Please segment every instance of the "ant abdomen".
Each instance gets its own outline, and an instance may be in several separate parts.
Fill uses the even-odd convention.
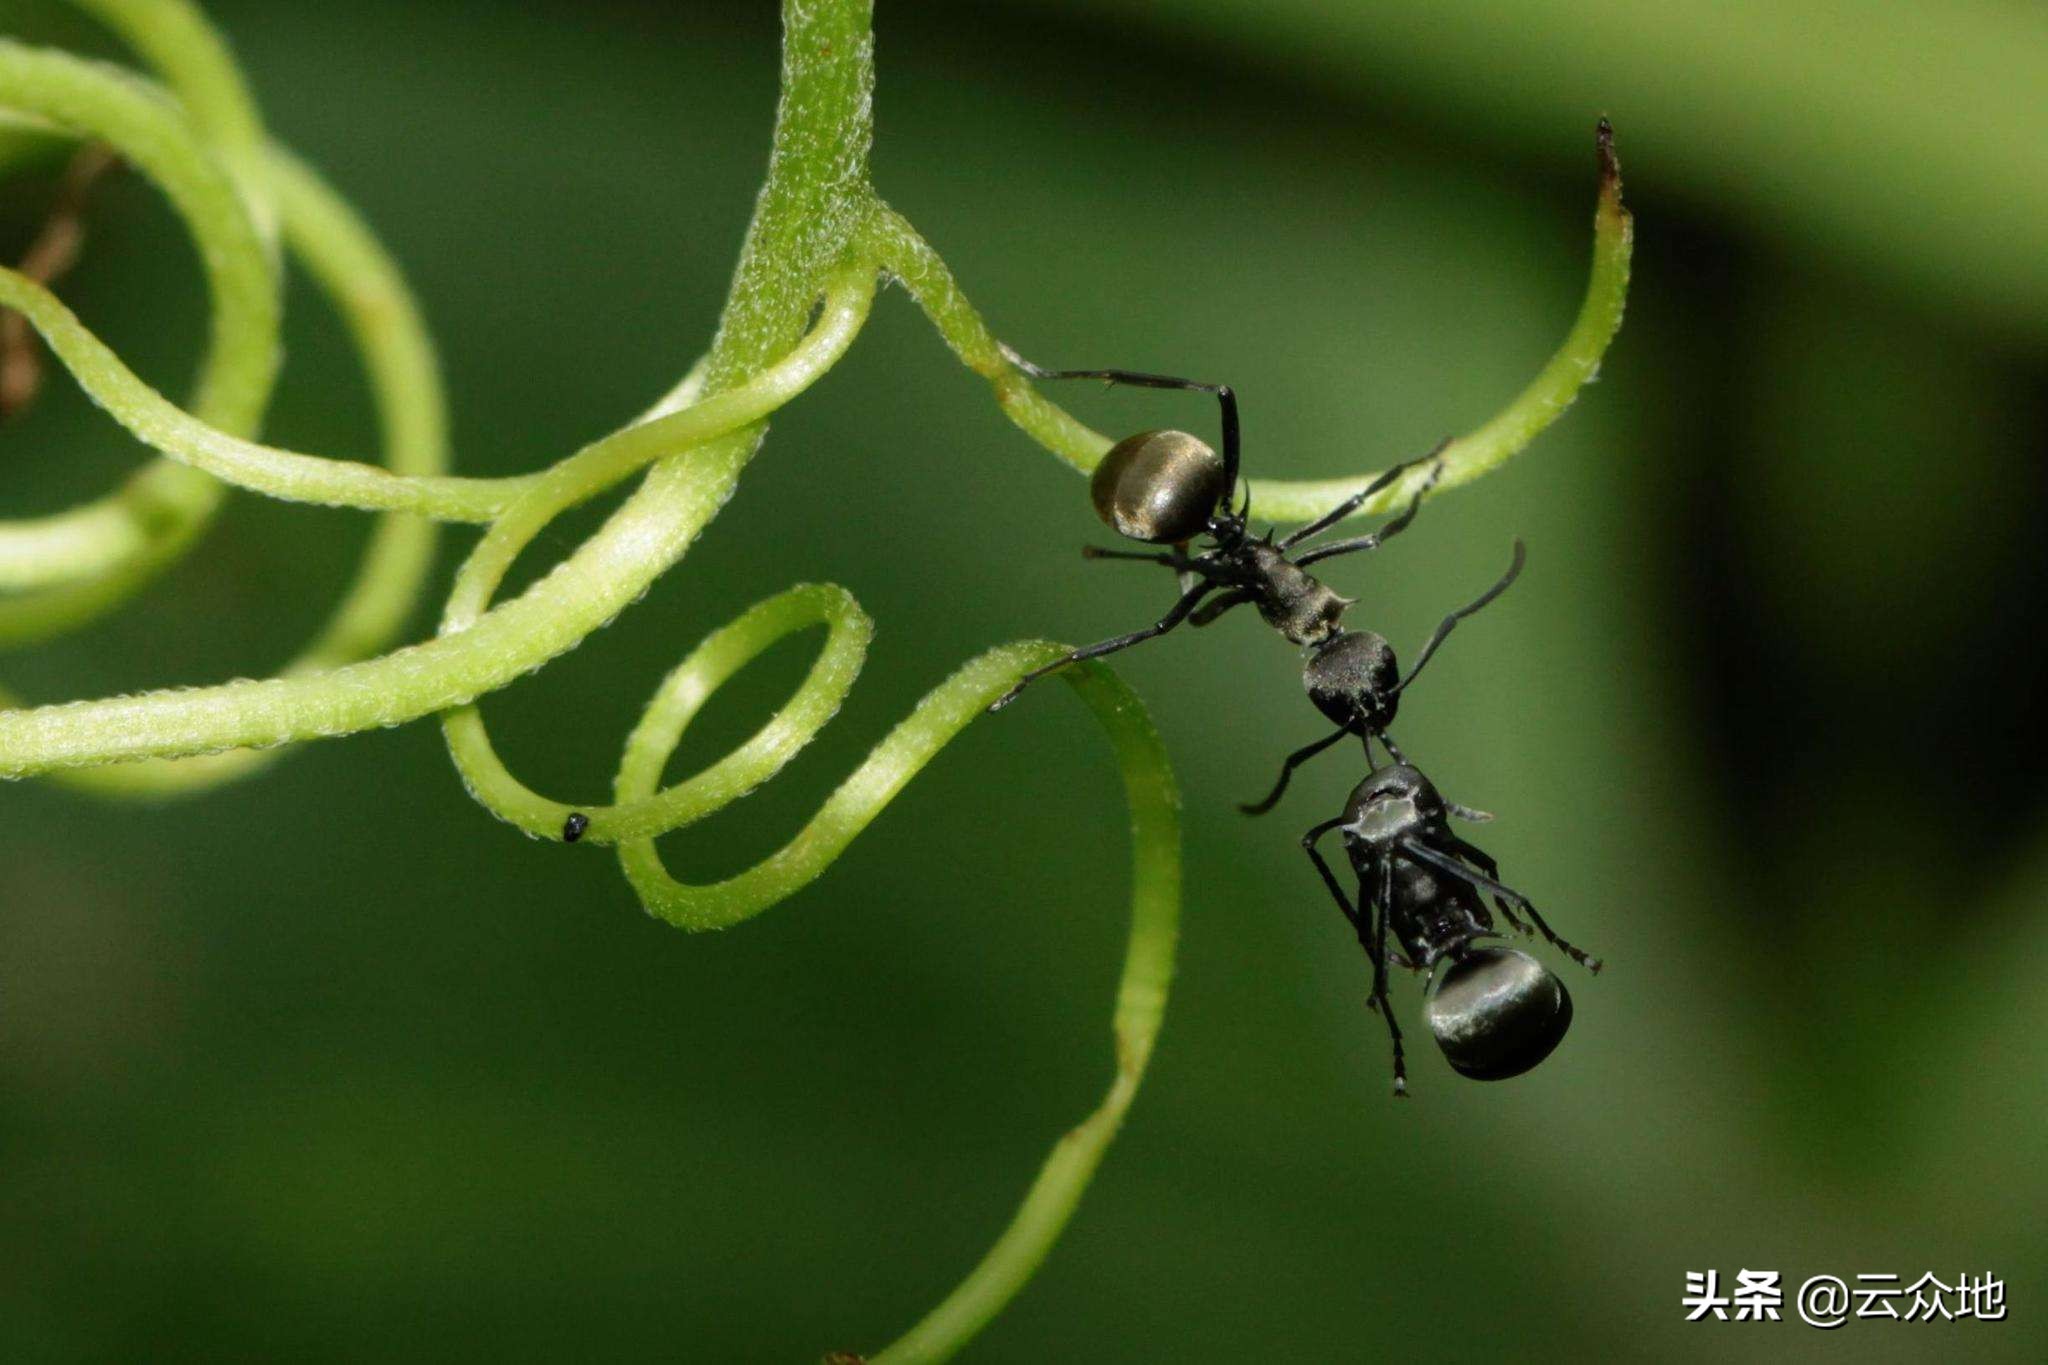
[[[1394,650],[1385,638],[1370,630],[1341,633],[1315,650],[1304,667],[1303,682],[1311,702],[1334,723],[1355,734],[1379,734],[1391,724],[1398,708],[1400,679]]]
[[[1426,1014],[1430,1029],[1451,1067],[1474,1080],[1504,1080],[1532,1069],[1552,1053],[1567,1031],[1574,1013],[1570,995],[1558,976],[1525,952],[1503,948],[1481,948],[1468,951],[1449,963],[1427,998]]]
[[[1201,536],[1229,490],[1229,478],[1223,458],[1209,444],[1186,432],[1152,429],[1121,439],[1106,453],[1091,477],[1091,495],[1095,509],[1105,524],[1124,537],[1149,543],[1178,544]]]

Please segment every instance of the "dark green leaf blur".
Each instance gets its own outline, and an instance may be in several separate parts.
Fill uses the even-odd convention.
[[[1485,418],[1535,372],[1572,318],[1590,246],[1595,118],[1613,118],[1639,237],[1630,316],[1597,385],[1534,448],[1330,578],[1404,651],[1530,544],[1521,583],[1459,632],[1405,704],[1396,735],[1454,798],[1499,813],[1477,837],[1562,932],[1607,958],[1557,1056],[1515,1082],[1463,1082],[1419,1039],[1409,1102],[1395,1103],[1364,961],[1296,845],[1359,776],[1349,747],[1311,767],[1274,816],[1241,818],[1285,752],[1319,735],[1293,652],[1251,618],[1152,644],[1117,664],[1153,706],[1185,785],[1188,887],[1182,968],[1157,1060],[1122,1138],[1045,1270],[969,1354],[980,1361],[2040,1359],[2048,1194],[2048,745],[2039,718],[2048,617],[2048,16],[2023,3],[1409,3],[1044,1],[881,7],[876,182],[944,254],[999,333],[1040,362],[1185,372],[1238,386],[1254,473],[1323,477],[1378,468]],[[468,801],[430,724],[310,747],[256,780],[191,802],[117,807],[34,783],[0,789],[0,1360],[795,1360],[887,1342],[973,1264],[1058,1133],[1089,1110],[1106,1078],[1127,851],[1113,770],[1089,719],[1056,687],[969,729],[809,891],[727,935],[688,938],[643,916],[606,851],[529,842]],[[275,131],[351,196],[411,273],[444,352],[464,473],[535,469],[639,410],[706,344],[760,176],[776,86],[772,5],[215,2]],[[841,718],[778,782],[664,847],[679,875],[723,876],[780,845],[877,737],[962,659],[1012,637],[1092,640],[1146,622],[1171,600],[1163,574],[1076,555],[1101,536],[1078,478],[1017,435],[897,291],[840,368],[783,415],[736,497],[681,566],[612,629],[485,706],[514,769],[547,793],[604,799],[620,743],[658,677],[710,629],[795,581],[842,582],[881,623],[870,665]],[[0,666],[43,700],[263,673],[294,650],[345,580],[368,519],[241,498],[186,563],[120,617]],[[168,210],[131,176],[98,192],[69,302],[155,384],[182,392],[204,325],[193,253]],[[111,484],[141,453],[60,378],[0,443],[7,513],[54,510]],[[341,329],[297,280],[272,440],[372,459],[375,431]],[[1810,1275],[2004,1278],[2007,1322],[1800,1324],[1789,1292]],[[809,658],[796,640],[716,700],[671,771],[712,760],[778,706]],[[1684,1323],[1685,1272],[1781,1271],[1784,1322]],[[1106,431],[1212,421],[1191,399],[1078,389],[1062,396]],[[0,29],[112,55],[104,36],[38,0],[0,0]],[[5,185],[0,252],[18,253],[46,204],[49,176]],[[544,569],[601,510],[561,523],[526,559]],[[1418,1035],[1420,991],[1402,979],[1396,1004]]]

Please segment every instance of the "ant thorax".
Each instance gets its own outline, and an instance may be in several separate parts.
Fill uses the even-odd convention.
[[[1339,633],[1341,615],[1353,603],[1332,590],[1313,575],[1289,561],[1281,549],[1263,541],[1249,541],[1227,553],[1234,560],[1262,618],[1294,644],[1304,646],[1318,645]]]
[[[1388,924],[1409,959],[1425,971],[1445,957],[1460,958],[1472,947],[1474,938],[1493,934],[1493,919],[1481,900],[1466,883],[1442,876],[1436,870],[1396,856],[1391,870],[1392,892]]]

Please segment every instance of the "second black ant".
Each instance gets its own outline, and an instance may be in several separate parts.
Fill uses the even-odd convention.
[[[1496,1081],[1524,1073],[1544,1060],[1561,1041],[1572,1019],[1572,1002],[1561,980],[1533,957],[1518,950],[1481,944],[1481,940],[1499,937],[1483,898],[1489,894],[1511,928],[1529,933],[1517,907],[1547,942],[1593,973],[1602,964],[1555,934],[1529,899],[1500,881],[1498,866],[1487,853],[1459,837],[1448,822],[1458,811],[1417,768],[1400,764],[1374,770],[1353,790],[1341,815],[1310,828],[1301,845],[1360,940],[1373,970],[1370,1003],[1382,1013],[1391,1036],[1395,1094],[1407,1093],[1402,1038],[1387,988],[1390,963],[1425,973],[1426,1016],[1433,1035],[1452,1067],[1469,1078]],[[1317,848],[1320,839],[1339,830],[1359,887],[1355,907]]]

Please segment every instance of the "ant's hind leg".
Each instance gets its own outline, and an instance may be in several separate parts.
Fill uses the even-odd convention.
[[[998,343],[1006,360],[1036,380],[1100,379],[1113,384],[1204,393],[1214,396],[1219,400],[1226,489],[1235,489],[1240,463],[1240,419],[1235,395],[1230,386],[1149,373],[1114,369],[1049,370],[1030,362],[1006,344]]]
[[[1077,650],[1051,663],[1024,674],[1012,688],[988,706],[988,711],[997,712],[1012,703],[1031,682],[1074,663],[1115,653],[1167,633],[1183,622],[1193,611],[1200,601],[1216,585],[1203,583],[1184,594],[1167,614],[1152,626]]]
[[[1414,839],[1405,839],[1400,843],[1404,852],[1463,879],[1476,888],[1511,901],[1527,914],[1545,940],[1590,972],[1598,973],[1603,965],[1601,960],[1586,953],[1555,933],[1534,905],[1526,896],[1492,877]]]
[[[1447,834],[1449,845],[1453,851],[1491,878],[1499,879],[1498,863],[1490,854],[1453,834]],[[1534,931],[1515,912],[1510,901],[1506,897],[1495,895],[1494,902],[1504,919],[1517,933],[1528,935]]]
[[[1232,590],[1208,602],[1192,614],[1190,621],[1191,626],[1198,629],[1208,626],[1228,611],[1254,601],[1253,594],[1243,590]]]
[[[1181,557],[1167,552],[1148,552],[1111,549],[1085,544],[1081,549],[1081,557],[1090,560],[1123,560],[1153,563],[1178,569],[1181,564]]]

